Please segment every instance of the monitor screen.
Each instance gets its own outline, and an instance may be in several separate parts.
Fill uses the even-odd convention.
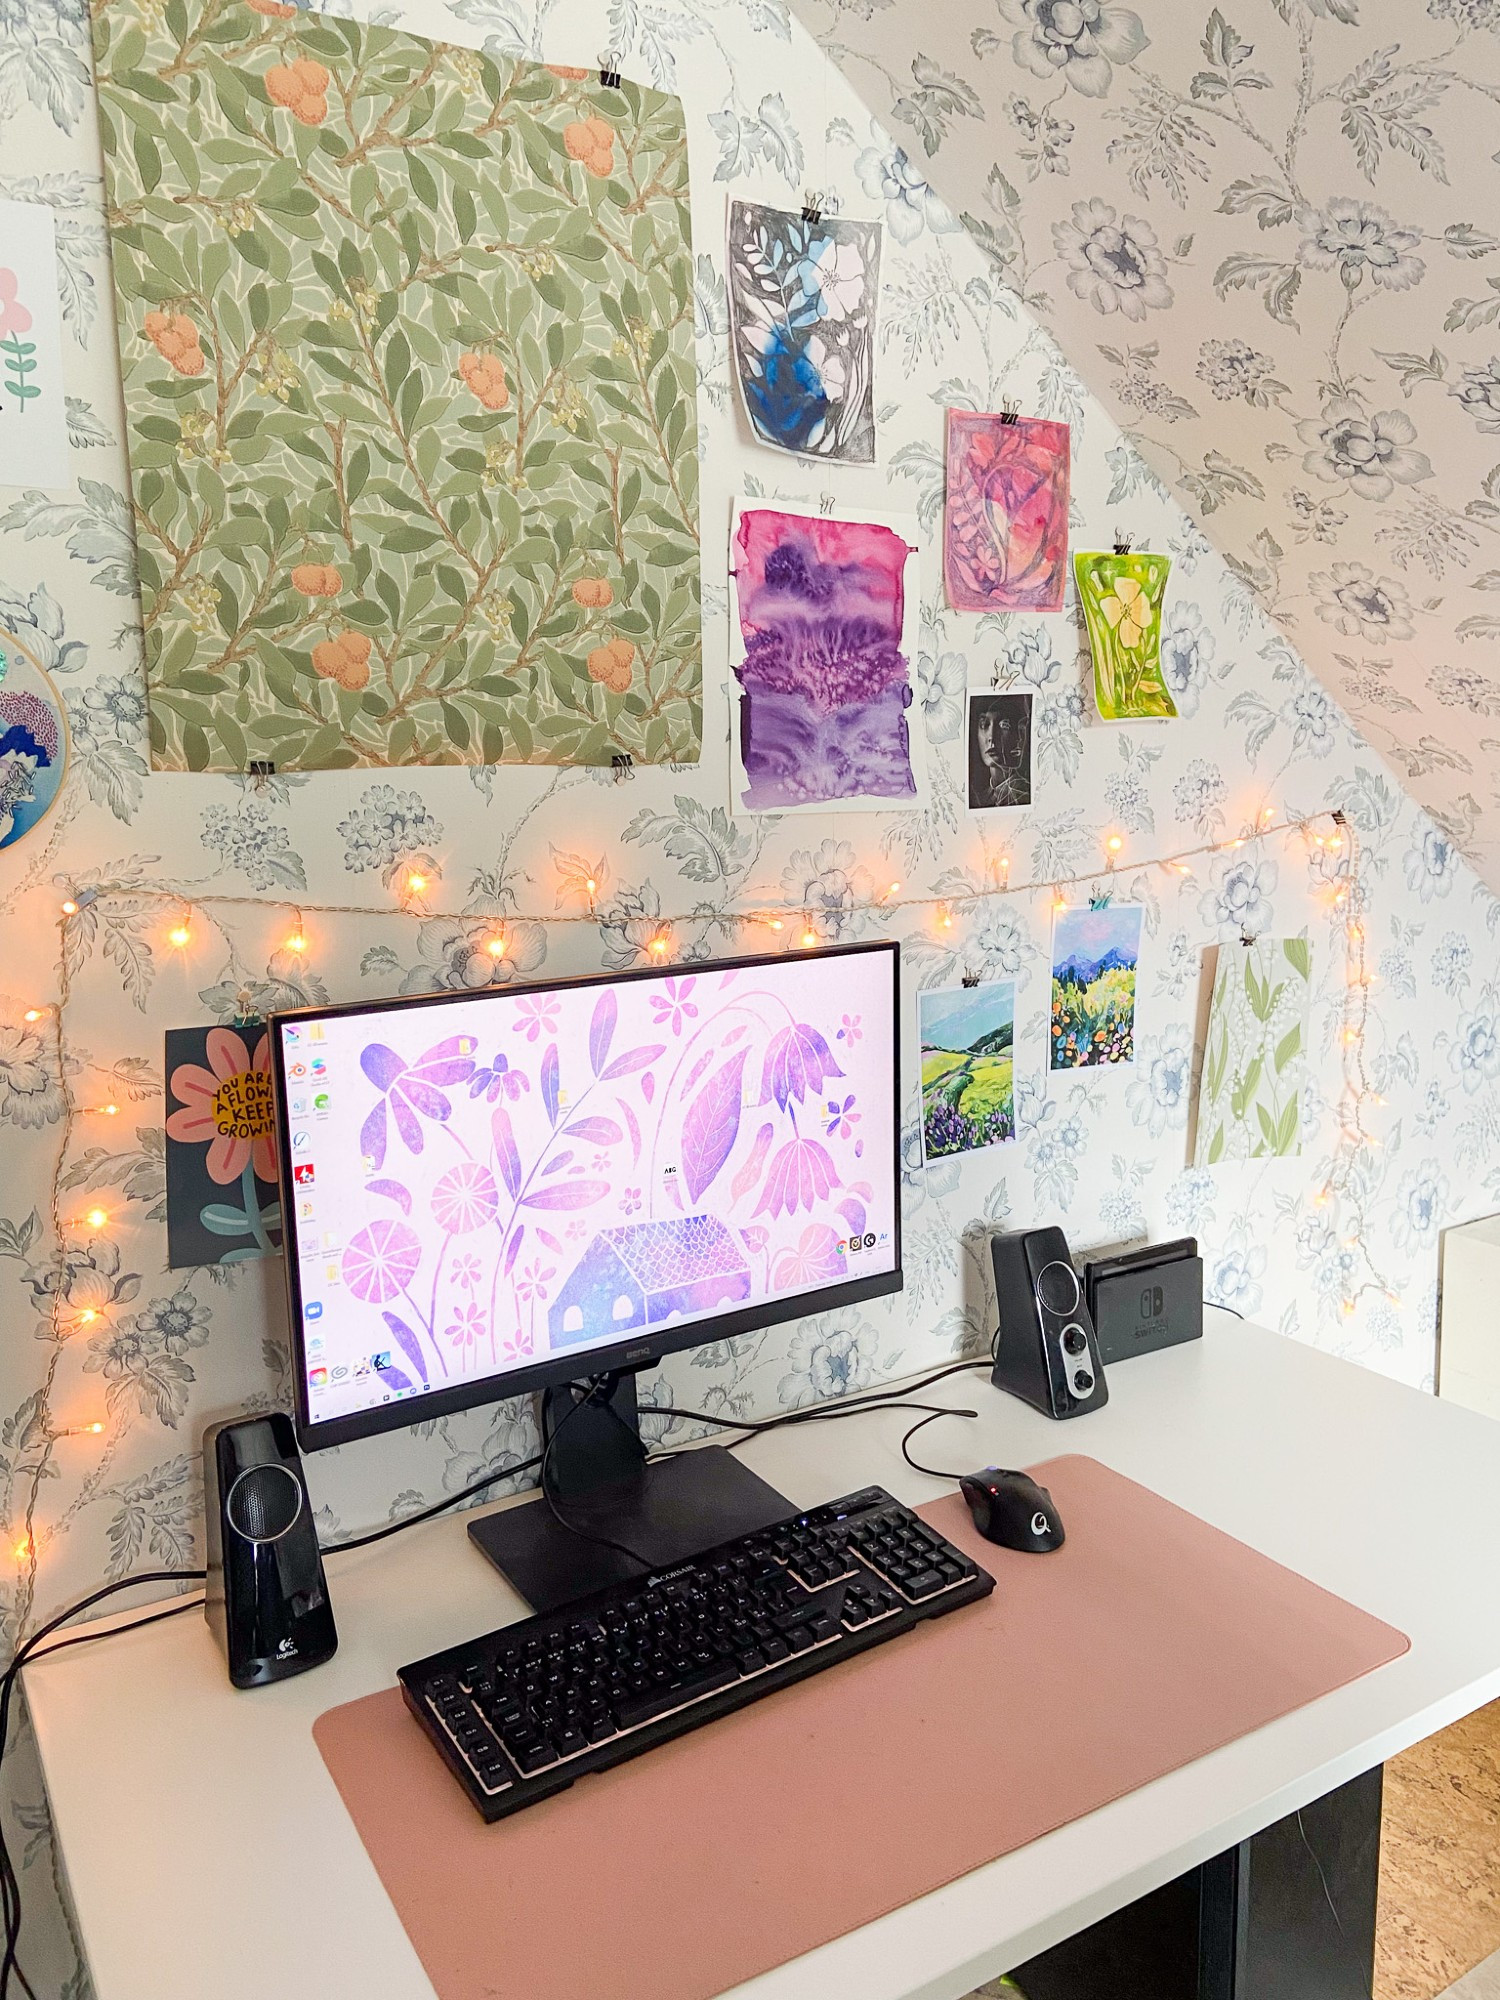
[[[897,947],[886,943],[454,995],[446,994],[276,1016],[273,1033],[299,1425],[304,1446],[326,1445],[587,1375],[900,1288]]]

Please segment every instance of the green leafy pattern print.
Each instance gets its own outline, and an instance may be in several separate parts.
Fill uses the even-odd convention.
[[[149,690],[152,758],[159,768],[237,770],[264,759],[283,769],[430,763],[694,762],[700,748],[702,672],[688,153],[679,99],[597,73],[500,60],[386,29],[294,11],[281,0],[106,0],[94,17]]]
[[[1201,1168],[1225,1161],[1299,1155],[1301,1150],[1300,1101],[1306,1074],[1306,1029],[1310,992],[1311,946],[1307,938],[1259,939],[1244,946],[1220,946],[1200,1086],[1195,1164]]]

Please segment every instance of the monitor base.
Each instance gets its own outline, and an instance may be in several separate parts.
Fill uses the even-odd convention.
[[[609,1416],[596,1441],[612,1477],[584,1484],[575,1465],[566,1486],[549,1466],[549,1490],[559,1497],[567,1520],[625,1545],[647,1559],[641,1562],[564,1524],[543,1497],[468,1522],[469,1537],[540,1615],[605,1587],[667,1569],[720,1543],[777,1523],[796,1511],[795,1505],[720,1446],[703,1446],[648,1465],[641,1446],[626,1441],[635,1426],[633,1383],[627,1395],[618,1395],[619,1420]],[[574,1445],[581,1445],[595,1412],[579,1409],[560,1433],[552,1429],[555,1406],[543,1411],[544,1432]],[[607,1441],[612,1428],[618,1446],[612,1451]],[[567,1390],[546,1395],[568,1398]]]

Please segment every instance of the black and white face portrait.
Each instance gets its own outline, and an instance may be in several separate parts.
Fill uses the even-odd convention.
[[[968,802],[970,810],[1029,806],[1032,799],[1031,752],[1033,696],[1026,694],[970,693],[968,705]]]

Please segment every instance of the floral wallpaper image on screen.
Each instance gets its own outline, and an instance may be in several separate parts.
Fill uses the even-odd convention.
[[[353,1304],[320,1303],[320,1337],[333,1344],[344,1327],[358,1354],[389,1349],[384,1386],[403,1393],[783,1292],[834,1281],[848,1272],[852,1238],[889,1244],[891,1188],[875,1189],[864,1155],[878,1160],[891,1050],[850,1011],[847,970],[838,961],[805,961],[796,987],[747,967],[624,986],[529,994],[447,1014],[435,1039],[430,1011],[357,1022],[357,1069],[346,1113],[366,1170],[357,1199],[332,1194],[334,1213],[350,1221],[335,1281]],[[329,1076],[350,1065],[330,1047]]]
[[[1065,909],[1056,914],[1053,936],[1051,1045],[1050,1066],[1054,1071],[1104,1065],[1129,1064],[1135,1060],[1135,1023],[1138,967],[1143,913],[1141,905],[1107,904],[1099,908]]]
[[[695,379],[686,138],[677,98],[591,71],[500,59],[383,28],[275,7],[188,0],[179,37],[158,7],[112,0],[94,13],[154,755],[157,767],[242,770],[254,759],[305,770],[362,764],[693,761],[699,752],[701,688]]]

